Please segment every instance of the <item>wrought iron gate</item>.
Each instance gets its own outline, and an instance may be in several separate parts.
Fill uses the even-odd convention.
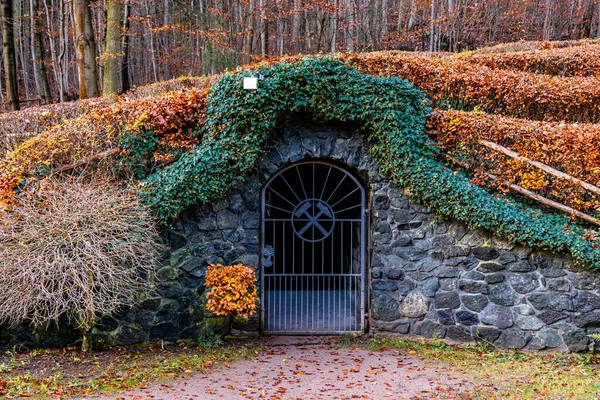
[[[365,301],[365,246],[366,240],[365,217],[365,190],[357,179],[347,171],[331,163],[308,161],[294,164],[279,171],[265,185],[262,192],[262,268],[261,281],[262,325],[264,333],[293,334],[330,334],[354,332],[362,332],[364,325]]]

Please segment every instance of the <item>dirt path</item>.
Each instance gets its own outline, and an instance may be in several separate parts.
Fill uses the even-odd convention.
[[[317,338],[268,338],[265,343],[265,351],[253,359],[233,362],[211,372],[156,385],[145,390],[106,397],[98,399],[245,399],[350,399],[354,398],[375,399],[415,399],[446,398],[461,394],[467,397],[473,385],[466,377],[437,365],[422,361],[416,356],[393,350],[374,352],[356,348],[340,348]]]

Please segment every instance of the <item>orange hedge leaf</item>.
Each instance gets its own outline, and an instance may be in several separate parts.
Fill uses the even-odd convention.
[[[581,211],[600,211],[600,199],[573,182],[557,178],[521,161],[517,161],[499,152],[488,148],[479,143],[481,139],[497,143],[508,148],[529,159],[540,162],[596,186],[600,186],[600,124],[574,124],[554,122],[539,122],[479,113],[437,110],[428,121],[428,135],[439,143],[442,151],[470,165],[476,176],[474,183],[487,184],[486,172],[492,173],[502,177],[513,183],[559,201]]]
[[[254,269],[240,264],[232,266],[225,266],[219,264],[215,265],[209,265],[206,277],[205,286],[212,289],[206,293],[208,300],[206,308],[211,312],[217,315],[223,316],[228,315],[248,318],[256,312],[257,308],[257,299],[256,277]]]

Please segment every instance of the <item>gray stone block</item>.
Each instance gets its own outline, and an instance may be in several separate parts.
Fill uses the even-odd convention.
[[[437,277],[442,278],[456,278],[460,276],[460,269],[452,267],[442,267],[438,269],[437,268],[436,275]]]
[[[413,241],[411,237],[405,234],[399,234],[392,240],[391,245],[393,247],[405,247],[413,245]]]
[[[469,271],[463,275],[463,279],[470,280],[477,280],[475,281],[481,280],[485,280],[486,276],[486,275],[476,271]]]
[[[593,311],[589,312],[574,316],[573,316],[572,320],[575,325],[580,328],[600,328],[600,311]]]
[[[413,281],[406,279],[397,283],[397,288],[396,293],[401,296],[405,296],[414,289],[415,289],[416,285]]]
[[[583,291],[578,293],[574,299],[574,306],[577,311],[583,313],[598,309],[600,308],[600,297],[596,294],[587,291]]]
[[[564,292],[568,292],[570,289],[570,284],[568,280],[564,279],[552,279],[547,281],[547,288],[550,290]]]
[[[387,280],[374,280],[372,283],[372,287],[373,291],[395,291],[398,289],[398,285],[396,282]]]
[[[489,284],[494,284],[503,282],[505,280],[505,276],[501,273],[497,273],[493,274],[489,274],[485,276],[485,281]]]
[[[454,325],[455,323],[454,312],[450,309],[445,309],[441,310],[437,310],[437,318],[440,324],[445,325]]]
[[[519,302],[520,297],[509,285],[502,283],[494,285],[490,285],[488,288],[489,296],[489,300],[494,303],[503,306],[513,306]]]
[[[502,251],[498,259],[496,261],[501,264],[505,265],[517,261],[517,256],[510,252]]]
[[[492,304],[487,307],[480,315],[481,322],[488,325],[493,325],[500,329],[505,329],[510,327],[514,325],[514,317],[512,312],[510,308],[498,306]]]
[[[479,312],[483,310],[489,303],[487,297],[481,294],[476,294],[474,295],[465,295],[461,296],[462,304],[468,309],[475,312]]]
[[[521,304],[514,306],[513,309],[517,314],[527,316],[533,315],[535,314],[535,310],[533,308],[526,304]]]
[[[497,249],[496,249],[492,247],[477,247],[472,249],[472,252],[475,257],[480,260],[485,261],[490,261],[496,259],[500,256],[500,254]]]
[[[508,266],[508,270],[512,272],[531,272],[535,270],[534,266],[529,263],[529,262],[525,260],[526,261],[521,261],[513,263]]]
[[[438,292],[435,297],[434,304],[437,309],[446,309],[444,308],[453,309],[458,309],[460,306],[460,299],[458,294],[454,292]]]
[[[557,330],[549,328],[545,328],[538,332],[537,337],[540,341],[544,348],[557,348],[563,346],[563,341],[561,336]]]
[[[427,313],[429,306],[429,302],[427,298],[417,291],[413,291],[406,296],[400,304],[400,312],[401,316],[409,318],[418,318],[422,317]]]
[[[566,311],[574,311],[573,302],[571,298],[566,295],[553,292],[541,292],[532,294],[527,297],[528,301],[533,305],[533,307],[539,310]]]
[[[456,322],[460,324],[470,326],[475,325],[479,323],[479,319],[477,315],[477,314],[467,311],[461,310],[463,311],[457,311],[455,314]]]
[[[529,342],[532,338],[532,336],[523,331],[517,330],[504,330],[501,334],[495,343],[498,347],[504,348],[515,349],[521,349],[525,347]]]
[[[575,288],[579,290],[592,290],[596,288],[598,279],[597,277],[593,277],[586,273],[580,273],[569,276],[569,279]]]
[[[491,345],[497,340],[501,333],[501,331],[497,329],[490,327],[477,326],[472,328],[474,339],[479,340]]]
[[[400,280],[404,279],[405,275],[404,271],[402,269],[398,268],[391,268],[387,270],[386,274],[388,279],[395,280]]]
[[[429,278],[422,281],[418,282],[418,286],[420,289],[422,294],[427,297],[434,297],[438,290],[440,286],[438,278],[432,277],[434,278]]]
[[[488,294],[488,287],[487,283],[479,281],[459,280],[458,285],[459,289],[465,292],[470,293],[475,293]]]
[[[415,323],[413,327],[413,332],[414,334],[428,338],[435,338],[442,339],[445,337],[447,328],[446,327],[429,320],[424,321]]]
[[[484,262],[479,265],[476,269],[478,271],[482,273],[491,273],[498,272],[503,270],[507,267],[506,266],[498,263],[492,262]]]
[[[569,318],[569,314],[556,312],[555,311],[545,310],[538,314],[537,317],[545,323],[545,324],[550,325],[558,321],[563,320],[567,318]]]
[[[589,350],[589,347],[592,341],[592,339],[588,337],[585,331],[581,330],[577,330],[573,331],[564,332],[562,335],[564,343],[567,347],[570,352],[585,352]]]
[[[521,294],[525,294],[530,292],[534,290],[540,286],[539,280],[535,276],[531,274],[512,274],[508,276],[508,281],[512,287],[515,291]]]
[[[470,328],[458,326],[448,326],[446,333],[446,338],[460,343],[465,343],[473,341],[473,338],[469,329]]]
[[[371,313],[372,317],[376,320],[387,321],[392,321],[396,320],[400,318],[400,313],[398,303],[389,297],[385,295],[379,295],[372,300],[371,305]]]
[[[535,316],[531,315],[517,315],[515,319],[515,325],[521,329],[528,331],[535,331],[540,329],[545,326],[544,322]]]

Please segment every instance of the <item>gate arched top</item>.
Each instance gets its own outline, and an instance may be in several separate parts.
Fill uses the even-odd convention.
[[[364,210],[366,194],[363,184],[347,169],[334,163],[324,160],[304,160],[284,167],[279,170],[264,184],[261,192],[263,208],[263,217],[269,219],[289,220],[297,236],[303,240],[310,242],[318,242],[325,239],[331,234],[336,221],[360,221]]]

